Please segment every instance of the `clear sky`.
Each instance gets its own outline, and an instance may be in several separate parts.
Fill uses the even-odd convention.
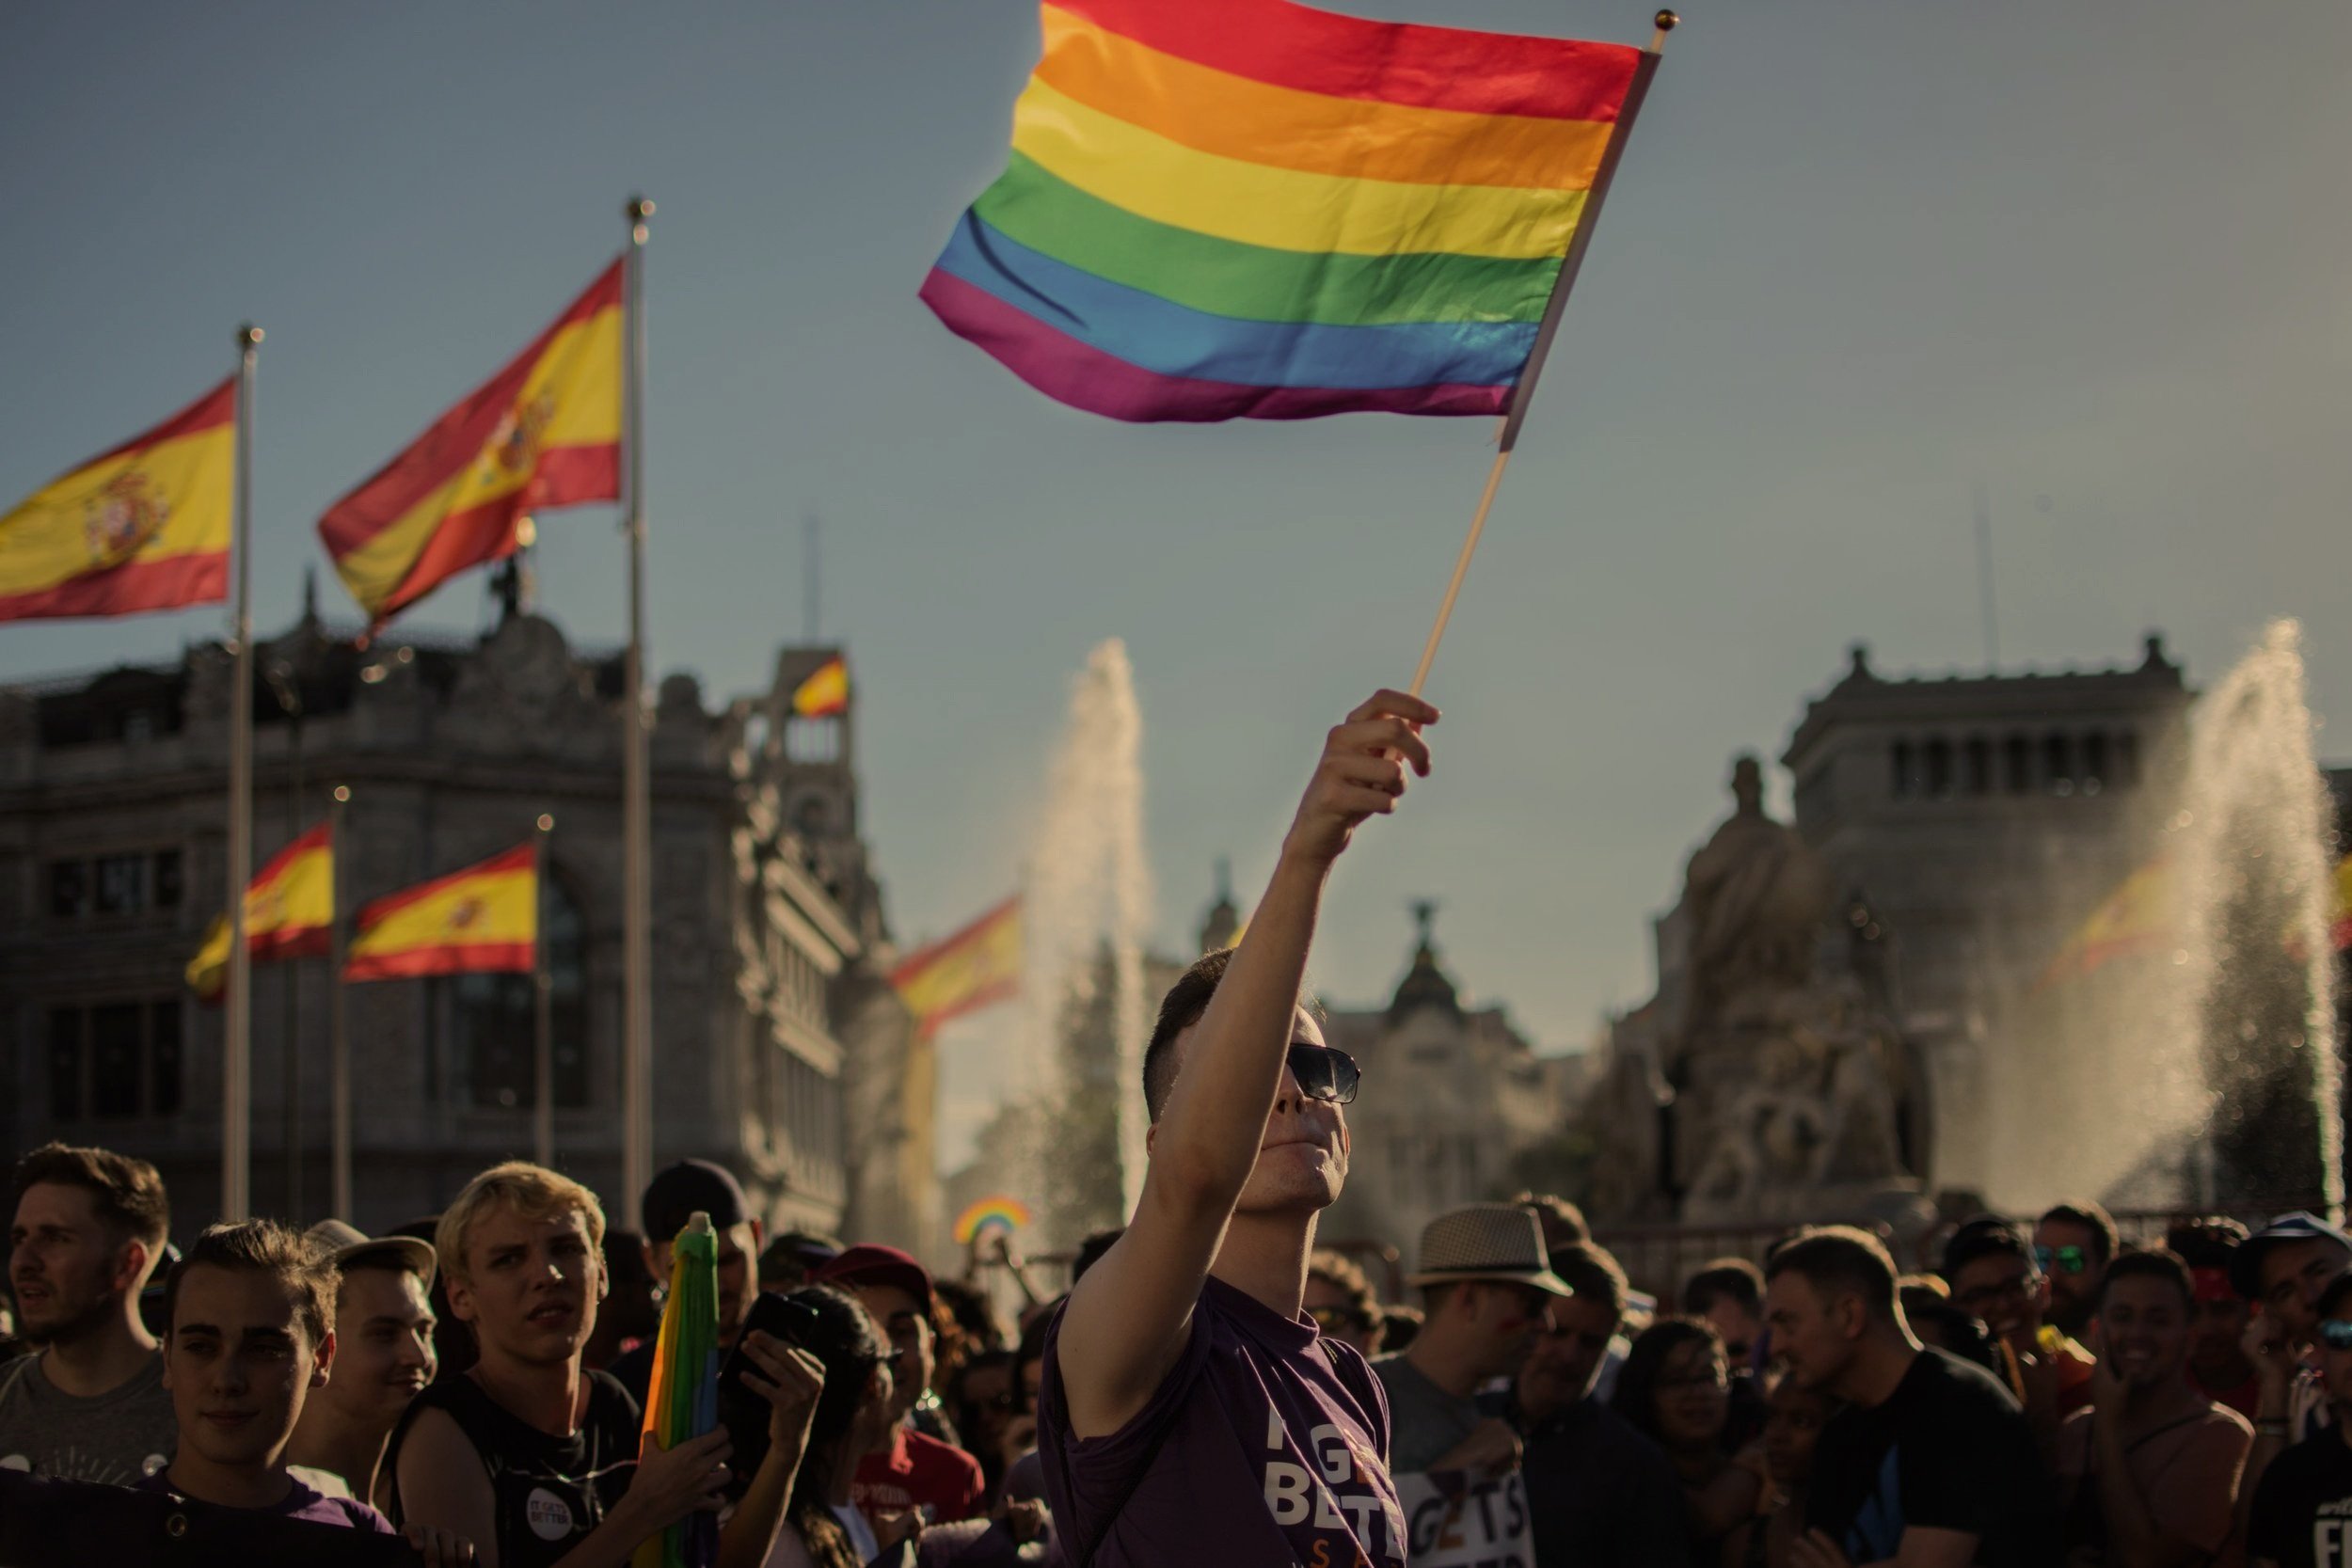
[[[258,618],[265,631],[294,616],[317,514],[530,337],[616,249],[629,190],[660,202],[649,261],[651,619],[656,667],[695,671],[712,700],[763,684],[772,645],[801,631],[801,518],[825,518],[824,632],[850,641],[861,690],[867,825],[902,938],[941,934],[1009,886],[1069,677],[1100,637],[1127,639],[1142,692],[1161,937],[1175,951],[1198,921],[1220,853],[1261,879],[1323,729],[1374,685],[1407,679],[1485,467],[1486,422],[1355,416],[1300,425],[1127,428],[1049,404],[936,325],[913,293],[957,212],[995,173],[1037,32],[1029,0],[480,5],[9,6],[0,18],[0,505],[188,400],[229,370],[240,320],[265,325],[256,464]],[[1684,8],[1437,675],[1438,774],[1361,841],[1336,882],[1315,974],[1343,1001],[1384,996],[1409,947],[1408,897],[1441,899],[1439,935],[1467,990],[1503,1003],[1546,1049],[1582,1043],[1601,1010],[1647,993],[1646,915],[1671,898],[1685,851],[1723,810],[1729,753],[1777,746],[1859,638],[1888,672],[1982,664],[1969,489],[1981,481],[1994,515],[2001,648],[2010,665],[2127,662],[2155,626],[2207,683],[2278,613],[2303,617],[2319,709],[2352,700],[2344,524],[2352,483],[2351,6],[2321,3],[1742,0]],[[606,508],[543,518],[542,603],[578,641],[612,641],[623,626],[622,556]],[[135,621],[0,626],[0,679],[169,655],[222,622],[192,611]],[[1648,8],[1578,0],[1422,0],[1417,19],[1641,42]],[[405,618],[417,631],[469,632],[489,613],[467,579]]]

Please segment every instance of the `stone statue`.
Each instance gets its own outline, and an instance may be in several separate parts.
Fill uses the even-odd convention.
[[[1687,1006],[1682,1020],[1686,1033],[1769,1012],[1776,996],[1804,990],[1811,978],[1815,948],[1834,897],[1828,867],[1792,829],[1763,815],[1761,768],[1754,755],[1742,754],[1736,761],[1731,784],[1737,809],[1688,863],[1684,898],[1690,934]]]

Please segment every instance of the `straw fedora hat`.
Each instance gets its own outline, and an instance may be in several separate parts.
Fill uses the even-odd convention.
[[[1532,1212],[1511,1204],[1480,1204],[1440,1214],[1423,1228],[1419,1252],[1420,1271],[1408,1276],[1407,1283],[1416,1287],[1463,1281],[1500,1281],[1530,1286],[1562,1297],[1572,1296],[1573,1289],[1552,1273],[1539,1221]]]

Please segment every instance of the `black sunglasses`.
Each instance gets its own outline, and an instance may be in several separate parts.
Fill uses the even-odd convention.
[[[1360,1085],[1360,1069],[1349,1054],[1329,1047],[1293,1042],[1286,1053],[1286,1064],[1305,1098],[1342,1104],[1353,1103]]]

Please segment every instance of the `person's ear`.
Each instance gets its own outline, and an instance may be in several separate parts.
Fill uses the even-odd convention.
[[[475,1313],[469,1283],[452,1275],[444,1274],[441,1280],[451,1317],[470,1326],[475,1321]]]
[[[329,1330],[320,1340],[315,1353],[313,1369],[309,1386],[315,1389],[326,1386],[330,1381],[331,1370],[337,1349],[337,1338],[334,1331]]]
[[[143,1240],[133,1238],[125,1243],[119,1253],[110,1286],[113,1291],[126,1292],[139,1290],[154,1253]]]
[[[1154,1121],[1146,1127],[1146,1149],[1148,1158],[1153,1148],[1157,1131],[1157,1123]]]

